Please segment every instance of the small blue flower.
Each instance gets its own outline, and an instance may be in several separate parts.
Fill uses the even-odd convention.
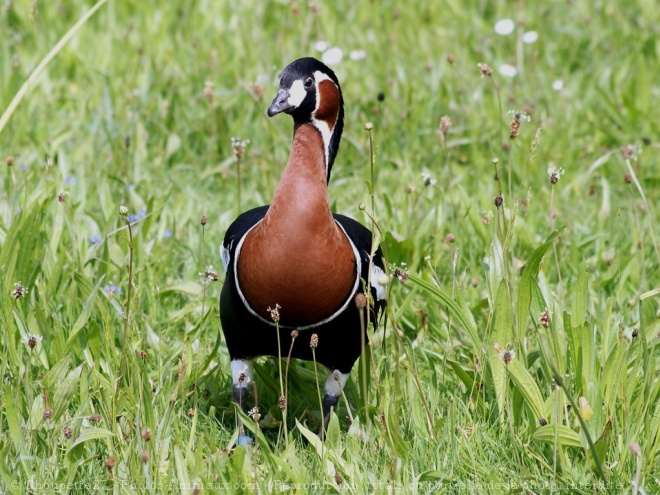
[[[134,189],[134,185],[132,184],[127,184],[125,187],[125,191],[128,192],[132,191]]]
[[[110,284],[105,286],[103,290],[108,294],[111,295],[116,293],[117,294],[122,295],[123,293],[122,289],[116,285],[112,284]]]
[[[130,223],[134,223],[146,217],[147,215],[146,208],[142,207],[137,214],[133,215],[128,215],[128,218]]]
[[[172,230],[168,229],[164,232],[163,237],[163,238],[168,239],[172,238],[173,236]]]
[[[76,185],[77,183],[77,179],[75,176],[67,175],[64,179],[64,183],[67,184]]]
[[[102,240],[102,238],[96,235],[95,235],[88,238],[88,242],[92,244],[97,244],[101,242]]]

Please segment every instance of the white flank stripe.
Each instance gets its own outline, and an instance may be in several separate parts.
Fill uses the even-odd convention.
[[[386,299],[386,293],[388,281],[389,279],[385,272],[378,266],[372,263],[371,270],[371,287],[376,290],[376,299],[380,301]]]
[[[331,372],[327,379],[324,387],[324,391],[326,395],[338,397],[341,393],[346,383],[349,376],[348,374],[342,373],[338,382],[334,377]]]
[[[230,253],[228,248],[227,248],[223,245],[221,245],[220,251],[222,263],[224,268],[224,272],[226,273],[230,262]],[[231,249],[231,244],[230,247]]]

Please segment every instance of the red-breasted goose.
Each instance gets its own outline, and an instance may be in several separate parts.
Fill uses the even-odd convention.
[[[334,72],[315,58],[302,58],[293,62],[282,72],[278,92],[268,110],[269,117],[285,112],[293,117],[294,129],[291,153],[271,204],[250,210],[240,215],[227,230],[221,251],[226,276],[220,299],[221,322],[231,360],[234,400],[245,410],[252,374],[251,359],[260,356],[278,356],[278,335],[269,309],[278,308],[280,346],[283,357],[288,354],[292,340],[292,330],[299,330],[290,355],[296,358],[311,361],[310,336],[317,333],[316,361],[328,367],[330,373],[324,387],[323,414],[326,422],[331,408],[335,408],[351,369],[361,353],[362,327],[355,297],[369,280],[374,303],[369,309],[374,325],[385,303],[384,268],[380,247],[371,260],[371,232],[355,220],[331,212],[328,196],[328,183],[341,138],[344,114],[341,88]],[[340,372],[339,380],[332,376],[335,369]]]

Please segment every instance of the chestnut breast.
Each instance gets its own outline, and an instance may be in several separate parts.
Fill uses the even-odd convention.
[[[243,242],[237,262],[237,281],[244,298],[252,310],[269,321],[268,309],[280,305],[280,325],[298,327],[312,325],[330,317],[342,307],[355,289],[357,277],[357,263],[351,243],[333,219],[328,200],[323,141],[317,129],[304,123],[296,129],[290,158],[270,207],[264,219],[249,232]]]

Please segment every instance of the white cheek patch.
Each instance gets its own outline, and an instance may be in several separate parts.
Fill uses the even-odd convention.
[[[349,376],[349,375],[345,373],[341,373],[339,381],[336,380],[332,372],[327,379],[324,388],[324,394],[336,397],[340,396]]]
[[[253,371],[251,362],[247,360],[236,359],[231,361],[230,365],[231,369],[233,386],[241,388],[247,388],[248,384],[253,380]]]
[[[296,108],[302,103],[305,98],[307,93],[301,80],[295,80],[292,85],[289,91],[289,97],[287,101],[289,105],[290,105]]]

